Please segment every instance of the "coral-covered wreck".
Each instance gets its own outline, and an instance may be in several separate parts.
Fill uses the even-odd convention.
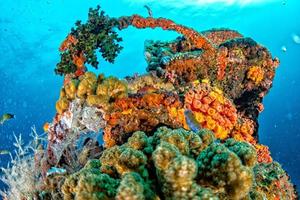
[[[138,15],[116,18],[107,17],[99,8],[89,10],[89,17],[86,23],[77,22],[60,47],[61,59],[54,72],[65,77],[56,106],[57,113],[52,122],[45,124],[44,128],[48,135],[47,145],[35,144],[34,156],[25,154],[14,161],[12,168],[6,169],[4,179],[10,188],[3,195],[4,199],[62,199],[67,200],[78,199],[202,199],[247,199],[292,200],[298,197],[286,173],[277,162],[273,161],[267,146],[258,143],[258,115],[263,109],[262,99],[269,92],[279,60],[272,57],[266,48],[235,31],[224,29],[215,29],[199,32],[164,18],[143,17]],[[124,29],[131,25],[139,29],[148,28],[160,28],[177,32],[183,36],[169,41],[146,41],[145,46],[145,57],[148,64],[146,74],[122,79],[100,75],[87,71],[88,66],[97,68],[98,64],[96,50],[99,50],[103,58],[112,64],[122,48],[118,43],[122,40],[115,31]],[[96,138],[103,133],[103,144]],[[36,173],[23,174],[26,169]],[[22,180],[27,180],[27,186],[22,185]],[[17,181],[11,177],[12,171]]]

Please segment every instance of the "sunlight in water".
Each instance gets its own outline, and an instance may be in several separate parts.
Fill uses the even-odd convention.
[[[191,6],[204,6],[214,4],[218,4],[219,7],[221,3],[224,6],[230,6],[235,5],[244,6],[248,5],[261,4],[273,2],[278,2],[281,0],[164,0],[159,2],[160,5],[165,5],[167,6],[181,8]],[[158,1],[154,0],[138,0],[140,1],[125,0],[133,3],[158,3]]]

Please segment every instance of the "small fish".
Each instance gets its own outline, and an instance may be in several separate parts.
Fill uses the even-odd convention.
[[[66,169],[62,168],[52,167],[47,171],[46,175],[49,176],[56,174],[60,175],[61,174],[65,174],[66,173]]]
[[[201,128],[200,124],[197,121],[194,116],[194,115],[191,110],[187,109],[184,112],[186,122],[190,129],[194,132],[198,132]]]
[[[287,50],[286,46],[282,46],[281,49],[283,52],[286,52]]]
[[[7,150],[0,150],[0,155],[7,155],[11,153]]]
[[[164,65],[168,65],[170,63],[171,59],[169,56],[165,56],[161,58],[160,63]]]
[[[15,118],[15,115],[7,113],[5,113],[5,115],[4,113],[0,119],[0,123],[1,125],[8,120]]]
[[[300,44],[300,36],[296,34],[293,34],[292,37],[293,41],[297,44]]]
[[[147,9],[149,17],[153,17],[153,14],[151,9],[148,5],[144,5],[145,8]]]

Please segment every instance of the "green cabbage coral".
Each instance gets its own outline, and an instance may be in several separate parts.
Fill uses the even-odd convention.
[[[100,172],[99,168],[101,165],[99,160],[92,160],[86,164],[85,168],[84,168],[78,172],[73,174],[66,179],[64,184],[61,189],[64,195],[64,200],[70,200],[74,199],[81,200],[87,199],[91,200],[104,199],[112,199],[116,194],[116,188],[119,184],[119,180],[113,179],[108,175]]]
[[[104,150],[99,160],[91,160],[83,169],[67,178],[62,188],[65,200],[74,199],[190,199],[202,199],[206,200],[225,199],[249,199],[260,192],[253,192],[252,188],[255,184],[253,167],[256,166],[256,151],[250,144],[229,139],[223,143],[215,139],[212,132],[204,129],[197,132],[189,131],[182,129],[170,129],[166,127],[161,127],[151,136],[147,136],[144,132],[138,131],[134,133],[125,144]]]

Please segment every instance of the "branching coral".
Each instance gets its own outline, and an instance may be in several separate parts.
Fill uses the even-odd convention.
[[[61,61],[57,65],[55,72],[61,75],[71,73],[75,73],[78,66],[83,66],[85,62],[91,65],[96,68],[98,67],[98,63],[95,50],[96,51],[98,48],[101,53],[103,58],[110,62],[114,62],[115,58],[122,48],[118,43],[122,40],[117,34],[114,30],[116,22],[116,20],[105,15],[104,11],[100,11],[100,5],[95,9],[90,9],[89,12],[88,21],[83,24],[80,21],[76,22],[76,28],[72,29],[71,33],[62,44],[60,50],[63,51],[61,55]]]

